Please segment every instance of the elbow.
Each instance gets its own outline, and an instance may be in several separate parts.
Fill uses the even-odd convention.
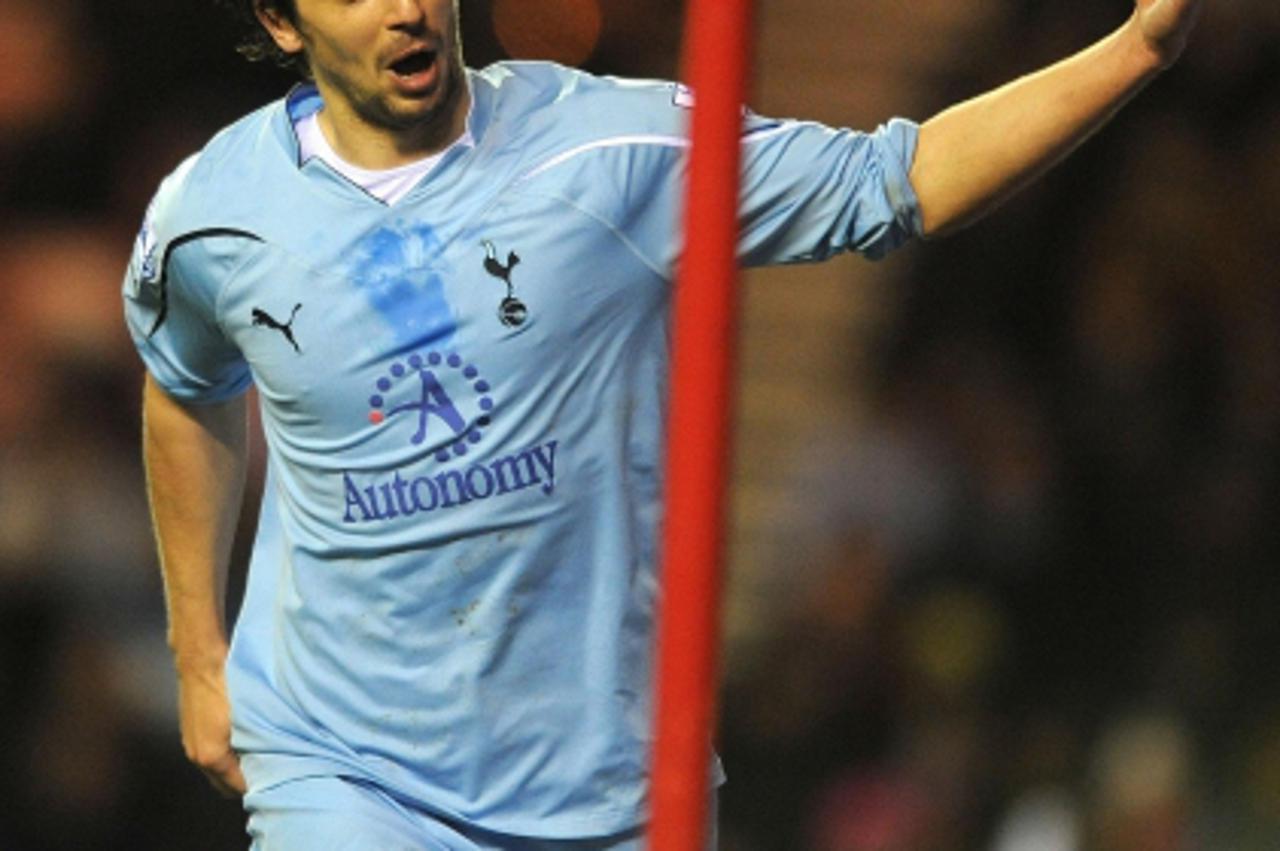
[[[948,204],[944,193],[940,191],[938,183],[931,179],[931,174],[918,159],[910,173],[909,178],[917,200],[919,227],[919,236],[926,240],[936,238],[954,230],[956,217],[952,205]]]
[[[930,203],[922,193],[919,204],[920,238],[927,241],[949,234],[962,227],[953,216],[938,208],[938,204]]]
[[[926,184],[917,187],[920,227],[919,235],[924,241],[951,235],[964,229],[980,220],[999,204],[994,198],[985,203],[967,203],[960,199],[947,197],[942,193],[932,191]]]

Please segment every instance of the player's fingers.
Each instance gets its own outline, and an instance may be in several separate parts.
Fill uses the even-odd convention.
[[[230,770],[226,776],[232,792],[238,797],[245,795],[247,791],[247,784],[241,771],[238,757],[233,757],[233,763]]]
[[[238,759],[234,753],[229,753],[223,757],[208,764],[201,766],[201,770],[220,793],[228,797],[240,797],[245,794],[247,786],[240,768]]]

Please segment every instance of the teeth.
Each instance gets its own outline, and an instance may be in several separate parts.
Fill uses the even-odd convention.
[[[425,70],[433,63],[435,56],[433,52],[424,50],[409,55],[393,63],[391,67],[394,72],[401,75],[411,75]]]

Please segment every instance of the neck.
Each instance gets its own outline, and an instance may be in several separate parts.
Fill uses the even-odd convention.
[[[391,169],[417,161],[446,149],[464,134],[471,105],[471,94],[464,76],[456,101],[445,114],[407,128],[391,128],[374,124],[362,116],[342,97],[325,91],[325,86],[316,81],[325,105],[318,117],[320,128],[337,154],[349,163],[362,168],[373,170]]]

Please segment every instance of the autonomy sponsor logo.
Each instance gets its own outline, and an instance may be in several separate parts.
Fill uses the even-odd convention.
[[[404,434],[410,446],[434,446],[431,455],[438,466],[459,465],[483,441],[485,430],[491,425],[496,406],[490,385],[475,367],[456,354],[431,351],[395,361],[377,381],[369,400],[368,421],[378,427],[395,428]],[[511,453],[452,469],[430,471],[397,469],[388,477],[358,478],[344,471],[344,523],[367,523],[444,510],[535,488],[548,497],[554,490],[558,441],[553,440]]]
[[[549,496],[554,490],[557,441],[548,442],[486,463],[476,463],[461,469],[448,470],[434,474],[403,474],[398,470],[388,479],[359,483],[349,473],[344,473],[345,509],[343,520],[347,523],[366,523],[444,510],[517,492],[536,486],[541,493]]]
[[[375,392],[369,397],[369,421],[375,425],[389,424],[398,415],[409,414],[415,417],[417,428],[409,437],[410,444],[419,445],[426,441],[435,422],[437,431],[444,426],[443,440],[437,440],[436,460],[445,464],[453,456],[461,457],[467,454],[469,445],[477,444],[482,440],[483,430],[490,425],[494,406],[490,385],[475,366],[467,363],[456,353],[445,354],[433,351],[425,355],[415,353],[405,360],[392,363],[387,374],[377,379]],[[469,390],[474,402],[474,424],[469,423],[445,387],[446,383],[455,388]],[[404,398],[402,402],[395,404],[397,398]]]

